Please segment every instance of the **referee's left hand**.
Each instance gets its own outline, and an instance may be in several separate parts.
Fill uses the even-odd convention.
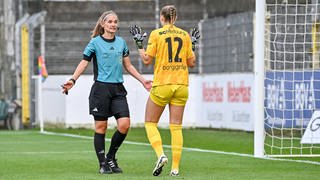
[[[150,80],[145,80],[144,82],[143,80],[143,85],[145,89],[149,92],[150,91],[152,87],[152,82],[154,81]]]

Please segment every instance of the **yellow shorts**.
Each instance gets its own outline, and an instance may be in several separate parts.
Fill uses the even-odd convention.
[[[152,88],[150,92],[150,97],[152,101],[156,104],[160,106],[165,106],[166,104],[170,104],[180,106],[185,106],[186,103],[188,98],[188,86],[184,85],[160,85],[162,86],[158,86],[152,87]]]

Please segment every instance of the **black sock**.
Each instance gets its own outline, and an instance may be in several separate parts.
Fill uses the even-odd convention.
[[[104,165],[105,163],[105,134],[100,134],[95,132],[94,137],[94,145],[97,157],[100,165]]]
[[[123,134],[117,130],[117,132],[116,130],[112,137],[110,146],[109,150],[107,154],[107,158],[110,159],[115,159],[115,155],[118,149],[119,148],[126,137],[127,134]]]

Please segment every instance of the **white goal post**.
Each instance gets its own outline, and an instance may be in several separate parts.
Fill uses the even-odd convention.
[[[255,57],[254,69],[255,77],[255,120],[254,153],[255,157],[309,157],[320,156],[320,57],[319,55],[320,51],[320,0],[257,0],[256,2],[254,47]]]

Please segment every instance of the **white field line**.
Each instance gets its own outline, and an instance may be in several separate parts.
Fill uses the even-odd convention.
[[[39,143],[39,141],[8,141],[4,142],[0,142],[0,145],[4,145],[17,144],[32,144]],[[56,144],[62,144],[70,142],[71,141],[49,141],[51,142],[47,142],[45,143]],[[83,143],[89,141],[87,140],[80,140],[76,141],[72,141],[72,143]]]
[[[4,131],[0,131],[0,135],[8,135],[17,134],[19,135],[24,134],[22,135],[29,134],[33,134],[36,132],[32,131],[12,131],[6,130]]]
[[[211,153],[218,154],[229,155],[245,157],[260,159],[277,161],[294,162],[298,163],[302,163],[311,164],[320,165],[320,162],[311,161],[305,160],[297,160],[287,159],[273,158],[267,157],[261,158],[257,158],[250,154],[246,154],[233,152],[229,152],[212,150],[208,150],[196,148],[193,148],[183,147],[183,150],[198,152]],[[60,136],[77,138],[88,139],[93,139],[93,137],[84,136],[80,135],[75,135],[71,134],[61,133],[49,132],[45,131],[41,133],[43,134],[52,135],[56,135]],[[125,144],[139,145],[142,146],[150,146],[150,144],[146,143],[137,142],[129,141],[124,141]],[[171,146],[169,145],[163,145],[163,147],[167,148],[171,148]],[[106,138],[106,141],[109,142],[111,140]]]
[[[46,2],[94,2],[96,1],[101,2],[99,1],[106,2],[120,2],[125,1],[123,2],[128,1],[139,1],[144,2],[153,1],[155,0],[43,0]]]
[[[93,150],[91,151],[35,151],[19,152],[9,151],[1,152],[0,150],[0,154],[16,154],[31,155],[48,154],[91,154],[95,151]],[[144,150],[139,151],[133,150],[122,150],[122,152],[131,153],[147,153],[152,151],[146,151],[148,150],[142,151]]]

